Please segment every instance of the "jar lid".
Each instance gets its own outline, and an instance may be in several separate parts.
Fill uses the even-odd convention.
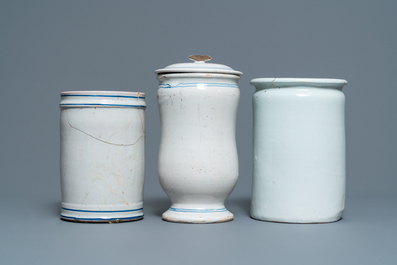
[[[162,69],[159,69],[155,71],[156,74],[177,73],[210,73],[231,74],[241,76],[242,72],[233,69],[225,65],[212,63],[207,63],[205,62],[211,60],[211,56],[205,55],[189,55],[189,59],[195,62],[193,63],[179,63],[170,65]]]

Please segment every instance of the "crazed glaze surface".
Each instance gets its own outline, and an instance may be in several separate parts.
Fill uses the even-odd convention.
[[[74,91],[61,93],[61,174],[62,204],[61,219],[80,222],[119,222],[143,219],[144,150],[145,126],[144,108],[146,107],[144,93],[104,91]]]
[[[345,196],[345,123],[344,117],[345,99],[342,89],[343,85],[347,84],[346,80],[330,79],[261,78],[252,80],[251,84],[257,88],[253,96],[254,118],[254,160],[253,189],[251,209],[251,216],[256,219],[268,221],[296,223],[313,223],[332,222],[340,219],[344,210]]]
[[[237,84],[240,77],[236,75],[203,73],[184,73],[180,74],[158,74],[160,84],[157,95],[161,121],[161,142],[159,156],[159,179],[162,187],[169,197],[172,204],[169,210],[162,215],[164,220],[174,222],[197,223],[209,223],[231,221],[234,215],[225,208],[224,202],[236,185],[239,169],[235,136],[236,118],[240,94]]]

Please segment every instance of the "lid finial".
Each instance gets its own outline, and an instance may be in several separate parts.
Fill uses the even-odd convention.
[[[189,59],[195,62],[205,63],[203,62],[208,61],[212,59],[211,56],[205,55],[191,55],[190,54]]]

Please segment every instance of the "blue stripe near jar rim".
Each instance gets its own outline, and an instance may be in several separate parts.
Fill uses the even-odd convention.
[[[81,103],[63,103],[59,104],[60,107],[64,107],[62,106],[69,107],[67,106],[74,107],[82,106],[85,107],[123,107],[140,108],[146,108],[146,106],[142,105],[130,105],[112,104],[105,104]]]
[[[209,87],[225,87],[238,88],[238,86],[237,84],[225,83],[179,83],[179,84],[172,86],[169,84],[162,84],[158,87],[159,89],[162,88],[166,89],[167,88],[180,88],[191,87],[195,87],[199,85],[201,85]]]
[[[145,99],[145,97],[135,96],[129,96],[113,95],[75,95],[71,94],[73,95],[61,95],[61,97],[103,97],[120,98],[132,98],[141,99]]]

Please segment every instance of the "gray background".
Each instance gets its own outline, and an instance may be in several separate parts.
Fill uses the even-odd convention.
[[[397,264],[397,240],[396,115],[397,1],[389,1],[153,1],[0,1],[0,259],[0,264],[190,264],[244,264],[248,263],[281,264]],[[261,222],[249,218],[252,170],[252,112],[251,99],[254,89],[248,82],[256,77],[292,77],[343,78],[349,82],[344,91],[346,95],[347,157],[347,195],[344,219],[338,223],[318,225],[295,225]],[[189,54],[207,54],[213,57],[212,62],[225,64],[244,73],[240,81],[241,97],[237,123],[237,142],[240,160],[240,175],[238,183],[226,205],[235,215],[235,220],[229,223],[205,225],[174,224],[162,221],[160,215],[170,204],[159,184],[157,174],[157,159],[160,136],[159,117],[156,99],[157,85],[154,70],[179,62],[187,62]],[[60,206],[59,145],[59,93],[68,90],[122,90],[146,93],[146,150],[145,219],[137,222],[110,225],[69,223],[59,220]]]

